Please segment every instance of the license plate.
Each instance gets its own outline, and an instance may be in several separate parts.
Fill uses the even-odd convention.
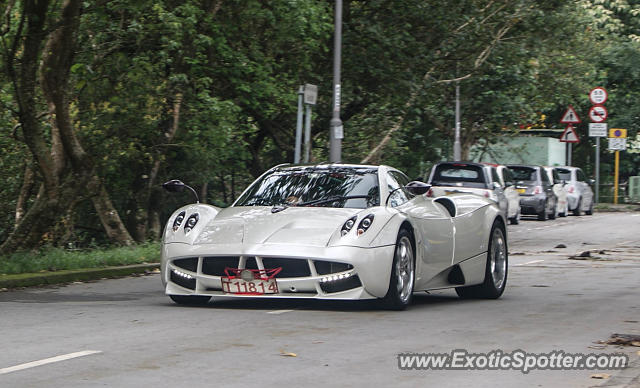
[[[269,279],[255,279],[247,281],[239,278],[235,278],[221,277],[222,287],[222,292],[230,294],[259,295],[266,294],[275,294],[279,292],[275,278]]]
[[[523,194],[525,193],[526,189],[520,188],[517,189],[518,193]]]

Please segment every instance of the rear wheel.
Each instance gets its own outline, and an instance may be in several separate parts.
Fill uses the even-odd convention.
[[[182,305],[204,305],[208,303],[211,298],[207,296],[189,295],[168,295],[175,303]]]
[[[557,215],[557,201],[552,208],[552,210],[550,214],[549,215],[549,219],[552,220],[556,219]]]
[[[547,218],[547,202],[545,201],[542,211],[539,213],[538,214],[538,220],[543,221],[545,221]]]
[[[485,279],[483,283],[479,285],[464,287],[456,287],[456,293],[462,298],[477,298],[496,299],[500,297],[504,291],[506,285],[508,269],[508,251],[504,228],[502,224],[495,222],[490,235],[485,273]]]
[[[574,216],[580,216],[581,214],[582,201],[581,198],[580,198],[575,209],[572,212]]]
[[[395,248],[388,292],[382,301],[384,307],[393,310],[403,310],[410,304],[413,292],[415,273],[415,262],[413,246],[411,240],[411,235],[405,228],[399,232]]]

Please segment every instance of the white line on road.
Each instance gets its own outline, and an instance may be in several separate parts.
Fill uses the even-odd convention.
[[[267,312],[267,314],[272,314],[277,315],[285,313],[293,312],[295,310],[289,309],[285,309],[287,310],[276,310]]]
[[[533,260],[535,261],[530,261],[525,263],[519,264],[514,265],[516,266],[522,266],[532,264],[543,262],[545,260]]]
[[[66,354],[53,357],[31,362],[26,363],[10,367],[0,369],[0,375],[22,370],[53,363],[67,360],[99,353],[102,353],[102,351],[88,350],[87,351],[83,351]]]

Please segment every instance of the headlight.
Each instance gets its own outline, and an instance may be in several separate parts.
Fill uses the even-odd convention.
[[[342,227],[341,232],[341,236],[345,236],[353,227],[354,226],[357,219],[357,216],[353,216],[346,221]]]
[[[372,223],[374,218],[374,214],[369,214],[361,220],[358,226],[357,233],[358,236],[362,235],[362,234],[368,230]]]
[[[190,215],[186,222],[184,229],[185,233],[186,234],[190,232],[195,226],[197,223],[199,219],[199,214],[197,213],[193,213],[195,214]]]
[[[178,215],[175,219],[173,225],[173,230],[174,232],[178,230],[184,220],[186,214],[185,211],[180,212]]]

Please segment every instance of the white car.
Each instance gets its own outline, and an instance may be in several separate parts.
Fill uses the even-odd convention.
[[[509,208],[509,201],[505,195],[504,191],[505,187],[498,175],[495,165],[485,163],[463,162],[440,162],[432,167],[428,181],[431,186],[431,190],[426,194],[430,197],[435,197],[460,193],[469,193],[478,195],[495,201],[506,217],[511,214],[513,218],[517,214],[514,210]],[[519,204],[515,207],[519,209]]]
[[[554,167],[554,169],[558,174],[559,178],[566,183],[567,197],[569,210],[572,211],[573,215],[580,216],[584,210],[586,215],[593,215],[594,195],[590,185],[595,184],[592,179],[587,179],[584,173],[580,168],[569,166],[563,166],[561,167]]]
[[[556,208],[556,212],[559,217],[564,217],[568,216],[569,211],[568,198],[568,194],[566,184],[560,177],[554,167],[545,166],[544,168],[550,181],[553,186],[553,191],[557,198]]]
[[[224,209],[197,203],[184,206],[174,212],[169,219],[163,236],[161,260],[162,281],[167,295],[178,304],[201,304],[224,298],[281,298],[361,300],[378,298],[386,308],[403,309],[411,302],[413,292],[453,287],[461,297],[498,298],[504,291],[507,278],[508,249],[505,218],[495,202],[475,195],[461,194],[432,199],[422,195],[430,186],[421,182],[410,182],[402,172],[387,166],[330,164],[309,166],[277,166],[266,172],[245,190],[232,206]],[[182,191],[187,186],[177,179],[163,184],[168,191]]]

